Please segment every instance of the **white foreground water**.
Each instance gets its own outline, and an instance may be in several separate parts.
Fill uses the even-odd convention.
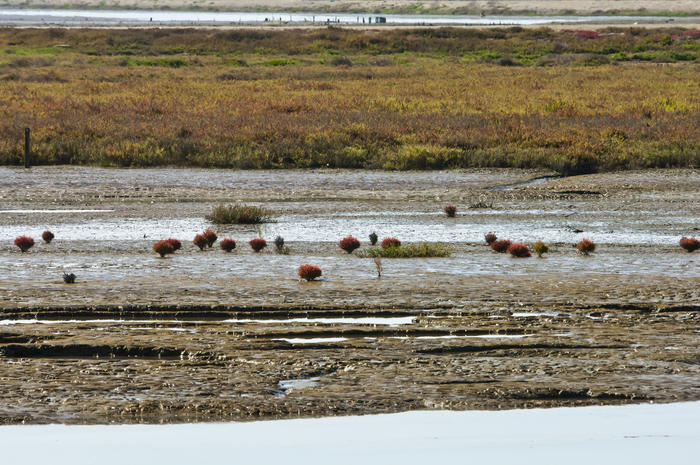
[[[416,463],[544,464],[696,464],[700,453],[700,401],[661,405],[643,404],[637,405],[498,411],[417,411],[398,414],[234,423],[163,425],[72,426],[57,425],[0,427],[0,448],[3,463],[10,464],[162,464],[217,464],[221,463],[300,464]]]

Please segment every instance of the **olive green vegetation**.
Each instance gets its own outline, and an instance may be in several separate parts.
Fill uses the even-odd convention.
[[[378,247],[373,247],[359,251],[357,255],[364,258],[374,258],[378,257],[387,258],[417,258],[440,257],[447,257],[451,255],[454,250],[450,247],[440,243],[421,243],[417,244],[409,244],[384,248]]]
[[[266,208],[255,206],[233,204],[235,205],[217,205],[210,214],[204,217],[209,221],[216,224],[257,224],[271,222],[270,213]]]
[[[700,166],[700,85],[700,33],[679,28],[659,29],[624,28],[590,31],[513,28],[438,28],[355,30],[330,27],[286,30],[264,29],[0,29],[0,145],[0,165],[21,164],[24,127],[32,128],[32,163],[116,166],[186,166],[236,168],[364,168],[393,170],[486,167],[546,168],[564,174],[639,168]]]

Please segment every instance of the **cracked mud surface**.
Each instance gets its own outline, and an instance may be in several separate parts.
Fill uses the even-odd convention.
[[[261,419],[392,412],[414,409],[498,409],[700,399],[700,255],[684,253],[676,244],[681,236],[698,236],[700,177],[698,170],[665,170],[580,176],[499,191],[491,187],[522,182],[548,173],[507,170],[418,173],[389,173],[341,171],[243,172],[195,170],[109,170],[85,168],[35,168],[29,171],[0,168],[0,396],[0,423],[148,423]],[[241,225],[218,229],[220,238],[232,235],[240,244],[232,255],[217,249],[196,252],[190,237],[208,226],[202,216],[220,201],[257,202],[272,208],[278,221],[260,229],[271,240],[281,230],[291,254],[251,253],[245,242],[259,232]],[[373,229],[386,236],[398,230],[407,241],[432,240],[449,243],[455,250],[450,258],[383,260],[383,277],[377,280],[373,262],[338,250],[336,230],[356,234],[362,242]],[[515,259],[490,252],[480,241],[488,230],[512,239],[550,241],[551,253],[545,258]],[[161,261],[149,250],[165,223],[185,245],[174,257]],[[40,244],[24,255],[11,244],[14,237],[27,232],[36,238],[48,227],[57,235],[52,245]],[[302,262],[322,266],[325,281],[301,284],[294,273]],[[590,258],[577,255],[571,243],[590,234],[599,246]],[[458,204],[458,217],[450,221],[439,213],[446,202]],[[60,277],[64,271],[77,273],[77,284],[65,286]],[[107,210],[103,212],[19,212],[19,210],[59,210]]]

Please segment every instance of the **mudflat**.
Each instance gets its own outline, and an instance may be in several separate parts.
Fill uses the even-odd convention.
[[[77,167],[43,167],[30,169],[0,168],[0,394],[0,423],[147,423],[259,419],[388,412],[421,409],[493,409],[698,400],[700,280],[699,254],[685,252],[678,246],[679,237],[698,235],[700,172],[692,169],[620,172],[556,178],[544,171],[504,170],[397,172],[337,170],[244,171],[192,169],[108,169]],[[401,238],[404,243],[439,242],[452,248],[452,256],[439,258],[383,259],[381,278],[372,259],[361,257],[370,233]],[[270,209],[275,222],[256,226],[210,224],[203,218],[216,204],[237,202],[261,205]],[[548,241],[551,251],[543,257],[518,259],[491,251],[482,240],[489,231],[517,242]],[[207,226],[238,243],[232,254],[215,247],[200,252],[190,241]],[[169,258],[159,259],[150,246],[167,236],[181,239],[184,247]],[[306,262],[323,269],[321,281],[300,283],[295,270]],[[337,241],[350,233],[359,238],[363,246],[351,256],[340,249]],[[589,257],[578,254],[573,245],[583,237],[596,241],[597,250]],[[20,234],[33,235],[37,245],[24,254],[11,243]],[[255,254],[246,242],[262,235],[270,247]],[[288,254],[276,253],[271,241],[279,234],[286,239]],[[441,210],[448,202],[457,206],[457,218],[447,218]],[[39,238],[46,228],[57,236],[50,245]],[[76,284],[63,284],[62,273],[76,273]]]

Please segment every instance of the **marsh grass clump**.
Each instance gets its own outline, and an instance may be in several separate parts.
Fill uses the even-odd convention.
[[[502,240],[497,240],[491,243],[490,246],[493,251],[500,253],[506,253],[508,249],[512,243],[510,240],[506,239],[500,239]]]
[[[299,267],[298,272],[299,277],[307,281],[312,281],[321,276],[322,272],[321,268],[317,266],[309,264],[304,264]]]
[[[275,238],[274,242],[276,249],[279,252],[281,252],[284,248],[285,241],[283,237],[279,235]]]
[[[69,284],[73,284],[75,283],[76,275],[73,273],[63,273],[63,279],[64,283]]]
[[[449,247],[439,243],[420,243],[418,244],[409,244],[401,246],[393,246],[385,248],[371,248],[358,253],[362,257],[375,258],[379,257],[388,258],[419,258],[442,257],[450,256],[453,250]]]
[[[549,252],[549,248],[547,244],[542,241],[538,241],[533,245],[533,249],[540,259],[544,254]]]
[[[588,239],[583,238],[579,243],[578,243],[576,247],[580,254],[587,255],[595,251],[596,246],[594,242]]]
[[[210,214],[204,217],[209,221],[216,224],[257,224],[270,222],[270,214],[268,210],[263,207],[236,204],[232,205],[217,205]]]
[[[153,251],[159,254],[161,258],[165,258],[166,255],[172,254],[176,251],[174,247],[168,240],[162,240],[157,242],[153,246]]]
[[[48,244],[50,244],[52,240],[53,240],[55,236],[54,235],[51,231],[47,230],[43,232],[41,238]]]
[[[378,235],[374,232],[373,232],[369,234],[370,245],[371,244],[372,246],[376,245],[376,244],[378,240]]]
[[[531,256],[531,253],[529,249],[525,244],[521,243],[512,243],[507,249],[507,253],[514,257],[519,258],[526,258]]]
[[[202,234],[198,234],[193,238],[193,243],[202,251],[207,247],[208,243],[207,239]]]
[[[381,243],[381,247],[384,249],[399,247],[401,246],[401,242],[399,239],[392,237],[388,237],[383,239]]]
[[[263,250],[267,245],[265,239],[261,238],[254,238],[249,241],[249,244],[253,251],[257,253]]]
[[[220,243],[220,248],[226,252],[232,252],[236,247],[236,241],[230,238],[224,238]]]
[[[16,238],[14,242],[15,246],[16,246],[20,249],[22,253],[27,252],[30,248],[34,246],[34,238],[24,235],[23,235]]]
[[[215,232],[210,229],[206,229],[202,234],[206,241],[209,248],[211,248],[218,238],[218,237]]]
[[[689,253],[694,251],[700,249],[700,241],[695,238],[691,238],[683,237],[679,242],[680,246]]]
[[[444,211],[448,217],[452,218],[456,216],[456,213],[457,209],[455,205],[450,204],[444,207]]]
[[[490,233],[485,234],[484,238],[486,243],[490,246],[493,243],[497,240],[497,236],[493,233],[489,232]]]
[[[170,239],[165,240],[172,245],[175,251],[180,250],[182,246],[181,241],[177,239],[173,238],[168,238]]]
[[[350,254],[355,250],[360,247],[360,241],[356,238],[351,235],[339,240],[339,247],[349,254]]]

